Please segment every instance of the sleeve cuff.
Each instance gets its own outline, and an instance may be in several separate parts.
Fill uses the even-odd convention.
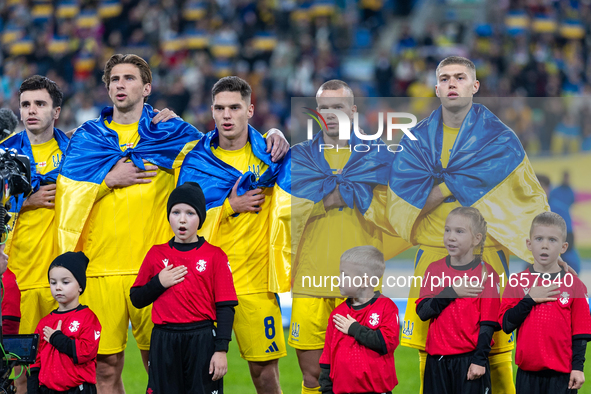
[[[357,322],[353,322],[355,323],[352,323],[348,330],[348,335],[355,337],[358,332],[359,332],[361,328],[361,324]]]
[[[214,352],[223,351],[227,353],[229,349],[229,342],[231,341],[224,339],[216,339],[214,342]]]
[[[320,215],[324,215],[326,212],[324,205],[324,201],[322,200],[317,203],[315,203],[310,214],[310,217],[318,216]]]
[[[113,190],[106,185],[105,180],[103,180],[99,187],[96,199],[98,200],[102,198],[106,195],[110,193]]]
[[[443,197],[446,198],[453,195],[452,194],[452,193],[446,185],[445,183],[442,183],[438,185],[441,193],[442,193]]]
[[[435,296],[435,298],[442,298],[453,299],[458,298],[458,296],[453,287],[445,287],[440,293]]]
[[[229,200],[227,197],[224,201],[223,205],[224,213],[224,217],[229,217],[235,214],[235,212],[232,208],[229,202]]]

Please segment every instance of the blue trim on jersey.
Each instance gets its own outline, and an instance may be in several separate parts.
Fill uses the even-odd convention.
[[[424,251],[423,249],[418,249],[415,259],[415,265],[414,263],[415,270],[421,258]]]
[[[509,273],[509,269],[505,254],[504,253],[503,251],[497,251],[498,256],[502,263],[505,273],[505,274],[508,278]]]

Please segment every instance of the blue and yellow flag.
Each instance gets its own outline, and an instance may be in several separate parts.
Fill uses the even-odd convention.
[[[136,147],[121,151],[118,134],[104,125],[112,121],[113,107],[106,107],[97,119],[86,122],[77,129],[72,138],[61,164],[60,174],[57,179],[56,206],[56,215],[58,222],[58,236],[57,240],[60,253],[73,250],[76,246],[101,184],[112,167],[123,157],[127,157],[140,169],[145,170],[143,159],[155,165],[168,169],[179,168],[187,152],[191,150],[203,135],[194,127],[178,118],[156,124],[151,122],[156,113],[149,104],[145,104],[138,126],[139,141]]]
[[[267,170],[257,179],[257,175],[250,171],[243,173],[216,157],[211,150],[211,146],[216,146],[219,140],[217,128],[207,134],[186,157],[182,165],[177,185],[190,181],[199,183],[202,188],[206,198],[207,218],[200,232],[209,242],[215,245],[221,244],[216,238],[222,215],[222,209],[225,199],[229,196],[236,181],[242,176],[237,188],[237,194],[242,195],[248,191],[258,188],[273,188],[269,219],[270,226],[269,231],[270,240],[268,284],[270,292],[287,292],[290,288],[291,244],[290,226],[291,214],[291,151],[277,163],[272,162],[270,153],[266,152],[266,143],[264,137],[250,125],[248,131],[253,154],[268,166]]]
[[[292,149],[292,185],[293,203],[292,208],[297,214],[292,216],[292,251],[296,253],[309,216],[314,205],[319,202],[338,186],[340,194],[348,208],[356,209],[363,215],[364,219],[374,224],[384,231],[384,255],[387,260],[412,246],[397,235],[386,219],[385,210],[385,194],[380,192],[379,186],[384,186],[388,184],[389,174],[394,155],[381,140],[363,141],[357,137],[355,133],[351,133],[350,145],[352,149],[350,157],[340,174],[334,174],[324,156],[321,147],[324,143],[323,132],[318,132],[313,139],[295,145]],[[356,151],[353,147],[363,144],[371,148],[367,151]]]
[[[443,127],[441,106],[411,130],[418,140],[414,141],[406,137],[401,140],[403,151],[395,156],[390,176],[388,195],[388,217],[393,227],[404,239],[411,241],[413,228],[432,188],[443,182],[462,206],[472,206],[478,208],[488,223],[488,234],[520,258],[531,262],[531,254],[526,248],[525,243],[532,220],[538,214],[549,209],[546,196],[537,179],[525,152],[516,134],[483,105],[474,103],[463,122],[450,155],[448,166],[443,168],[441,162]]]
[[[41,185],[53,183],[56,183],[59,169],[55,169],[44,174],[38,174],[31,145],[26,129],[9,137],[0,144],[0,149],[15,149],[18,154],[25,155],[30,159],[31,165],[31,185],[34,193],[38,191]],[[53,137],[56,139],[58,146],[62,153],[66,152],[69,142],[69,138],[61,130],[54,128]],[[19,197],[18,201],[13,197],[11,197],[11,212],[19,213],[25,199]]]

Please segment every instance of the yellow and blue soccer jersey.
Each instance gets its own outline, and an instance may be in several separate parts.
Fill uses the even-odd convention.
[[[51,208],[40,208],[32,210],[24,211],[19,215],[6,252],[9,256],[9,266],[16,276],[20,291],[49,286],[47,278],[47,269],[52,260],[56,257],[57,253],[54,236],[55,231],[54,226],[55,210]],[[62,155],[56,140],[53,138],[44,143],[31,146],[34,159],[36,163],[36,168],[39,174],[45,174],[59,167]]]
[[[372,223],[366,220],[358,209],[352,209],[346,206],[325,211],[323,200],[315,204],[309,217],[299,245],[295,266],[293,289],[294,295],[306,295],[320,297],[341,297],[338,287],[331,290],[331,282],[319,282],[326,276],[339,276],[340,258],[343,252],[354,247],[364,245],[372,245],[381,250],[383,250],[382,231]],[[325,149],[323,155],[334,174],[343,169],[348,161],[351,153],[348,149]]]
[[[265,196],[265,200],[261,207],[261,211],[236,214],[232,209],[227,198],[223,204],[224,213],[216,238],[222,240],[218,245],[227,255],[231,266],[234,283],[237,295],[268,292],[269,248],[269,208],[271,201],[272,188],[262,191]],[[216,157],[243,173],[250,171],[258,177],[266,171],[268,166],[253,154],[250,141],[243,148],[231,151],[216,147],[211,148]]]
[[[151,178],[151,183],[141,184],[109,190],[103,182],[99,191],[99,195],[89,215],[77,248],[83,250],[90,260],[87,272],[87,277],[94,277],[112,275],[136,275],[147,252],[152,245],[167,242],[173,235],[166,216],[166,205],[169,194],[175,188],[175,175],[173,170],[158,168],[156,177]],[[138,131],[138,123],[124,125],[113,122],[109,123],[105,125],[118,133],[121,151],[137,146],[140,137]]]

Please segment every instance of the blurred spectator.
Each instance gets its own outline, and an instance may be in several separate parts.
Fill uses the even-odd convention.
[[[581,128],[575,116],[571,111],[567,111],[564,115],[562,120],[556,127],[552,141],[552,152],[555,154],[561,154],[566,152],[569,153],[576,153],[580,147]]]
[[[585,38],[591,27],[591,2],[582,0],[558,1],[483,1],[483,5],[495,10],[474,24],[473,20],[462,21],[453,13],[426,23],[415,17],[421,14],[416,1],[352,0],[162,0],[110,0],[106,1],[52,2],[49,8],[39,2],[23,3],[8,1],[0,2],[0,105],[18,109],[17,89],[24,78],[38,72],[55,80],[64,90],[64,108],[59,127],[66,128],[96,115],[95,109],[109,104],[100,80],[105,62],[113,53],[135,53],[145,58],[152,66],[156,94],[147,101],[167,106],[203,127],[212,127],[204,114],[211,103],[210,89],[218,78],[238,74],[252,83],[258,98],[257,106],[270,111],[267,119],[277,120],[284,131],[290,122],[290,97],[313,96],[321,83],[333,78],[346,79],[360,96],[434,97],[435,65],[448,55],[466,56],[476,63],[478,77],[482,82],[478,97],[509,97],[506,121],[520,137],[529,154],[549,154],[552,146],[555,154],[591,149],[591,130],[586,126],[591,120],[580,115],[591,112],[591,103],[580,105],[563,101],[564,96],[591,97],[591,40]],[[427,107],[414,99],[412,108],[421,111]],[[546,97],[545,101],[534,102],[523,97]],[[562,117],[567,106],[573,118]],[[450,0],[437,0],[436,4],[442,7]]]

